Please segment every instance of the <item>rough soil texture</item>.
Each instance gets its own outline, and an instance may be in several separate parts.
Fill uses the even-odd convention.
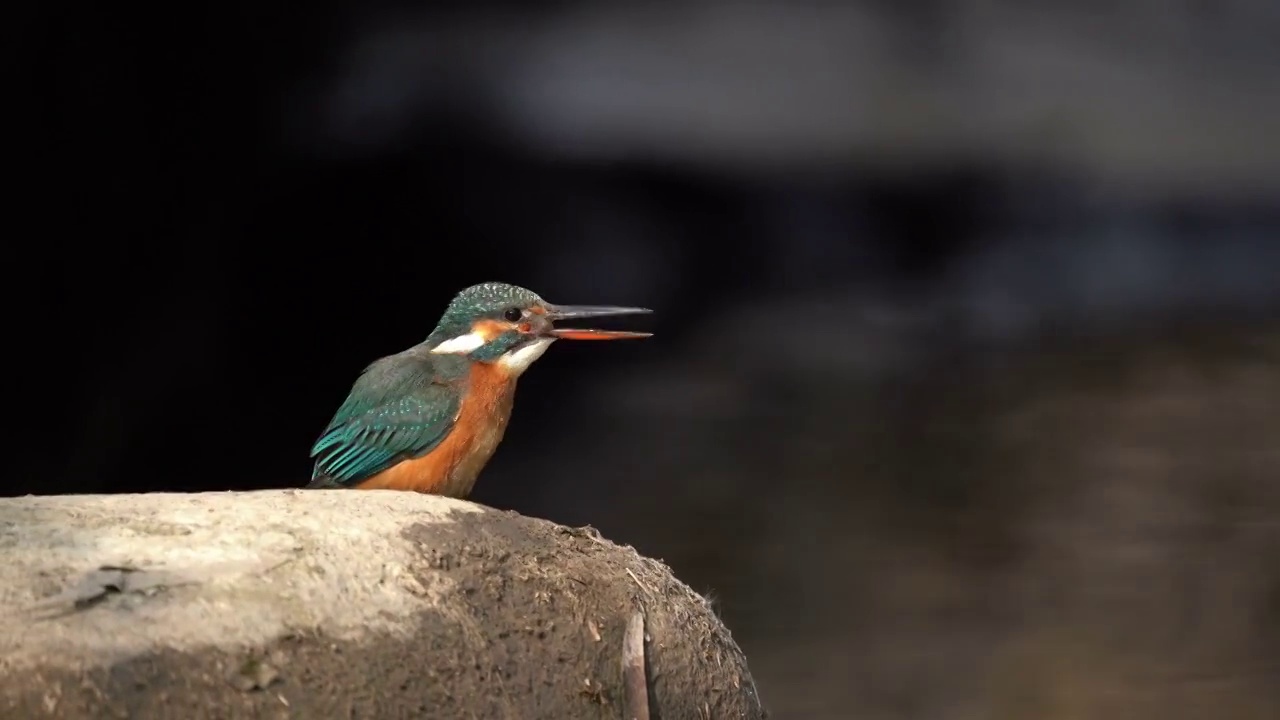
[[[521,718],[618,718],[623,716],[621,649],[626,623],[636,610],[645,614],[652,717],[669,720],[766,717],[742,653],[705,601],[658,563],[583,531],[465,503],[388,491],[270,491],[234,493],[35,497],[0,500],[0,718]]]

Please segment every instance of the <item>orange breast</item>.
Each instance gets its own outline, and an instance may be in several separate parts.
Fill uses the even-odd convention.
[[[496,365],[475,362],[470,373],[467,393],[464,397],[458,418],[446,437],[428,455],[403,461],[365,480],[356,487],[362,489],[395,489],[462,498],[469,494],[480,472],[492,456],[503,437],[511,414],[515,385]]]

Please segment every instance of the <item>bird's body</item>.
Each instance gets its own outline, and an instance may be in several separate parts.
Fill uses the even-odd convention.
[[[518,377],[557,339],[605,339],[646,336],[640,333],[554,329],[552,319],[644,311],[636,308],[580,308],[552,306],[526,289],[493,283],[470,287],[458,295],[435,330],[424,343],[371,363],[354,383],[350,393],[312,449],[316,462],[309,488],[394,489],[465,498],[503,438],[511,416]]]
[[[452,355],[434,355],[420,346],[374,362],[355,384],[348,406],[325,436],[335,448],[342,445],[351,458],[343,465],[341,453],[335,453],[327,471],[320,469],[310,486],[399,489],[464,498],[504,435],[512,410],[516,379],[496,364],[472,363]]]

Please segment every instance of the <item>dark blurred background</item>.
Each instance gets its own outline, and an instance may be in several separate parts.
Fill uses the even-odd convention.
[[[652,340],[620,346],[558,344],[523,381],[512,429],[474,493],[478,502],[600,530],[666,562],[715,604],[748,654],[764,697],[779,718],[982,719],[1280,718],[1280,5],[1271,0],[1129,2],[872,1],[841,3],[474,2],[204,3],[156,10],[126,5],[39,8],[11,33],[25,72],[11,98],[15,165],[9,270],[12,414],[27,430],[10,449],[8,494],[298,487],[309,478],[308,449],[366,362],[421,341],[458,288],[494,278],[527,286],[554,302],[639,304],[654,308]]]

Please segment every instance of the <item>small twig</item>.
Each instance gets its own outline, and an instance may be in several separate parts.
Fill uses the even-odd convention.
[[[629,619],[624,636],[622,651],[622,669],[624,681],[624,707],[626,720],[649,720],[648,687],[645,665],[644,628],[644,615],[638,611]]]
[[[637,575],[629,568],[626,568],[625,571],[641,589],[652,595],[653,591],[639,579]]]
[[[296,557],[287,557],[282,560],[262,570],[261,574],[265,575],[273,573],[276,570],[295,561]]]

